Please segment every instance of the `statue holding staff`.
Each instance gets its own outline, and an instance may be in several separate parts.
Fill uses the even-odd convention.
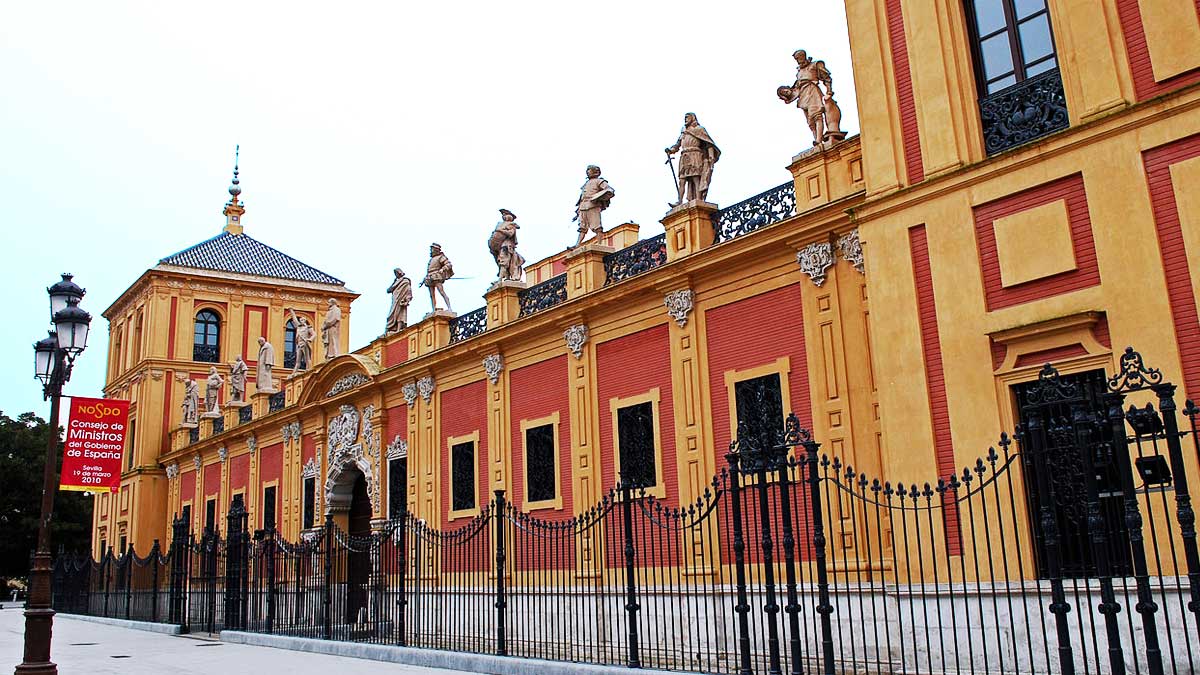
[[[391,296],[392,303],[388,316],[385,331],[389,334],[400,332],[407,326],[407,309],[413,298],[411,286],[411,281],[405,274],[401,268],[397,267],[393,269],[395,278],[392,284],[388,287],[387,291]]]

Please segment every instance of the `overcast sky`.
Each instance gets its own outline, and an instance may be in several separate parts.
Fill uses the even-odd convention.
[[[573,206],[588,163],[598,163],[617,193],[604,223],[639,222],[643,237],[654,236],[674,190],[662,149],[676,140],[684,112],[694,111],[723,152],[708,198],[723,207],[787,181],[790,158],[812,142],[801,112],[775,98],[775,88],[794,79],[793,49],[805,48],[831,69],[846,131],[859,130],[842,3],[464,2],[397,3],[211,2],[6,2],[0,10],[0,190],[5,320],[0,336],[0,411],[49,413],[33,373],[32,343],[45,335],[48,317],[45,288],[68,270],[88,292],[82,305],[93,314],[93,338],[76,367],[68,393],[98,396],[103,386],[108,330],[99,313],[159,258],[220,233],[235,144],[240,143],[246,233],[344,281],[363,296],[352,307],[350,346],[358,348],[382,332],[394,265],[421,278],[432,239],[442,243],[461,279],[447,285],[456,310],[464,312],[483,306],[482,293],[496,274],[485,244],[503,206],[519,216],[522,255],[533,262],[574,242]],[[429,311],[420,288],[409,317]]]

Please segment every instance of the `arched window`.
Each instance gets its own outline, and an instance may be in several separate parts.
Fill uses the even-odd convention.
[[[284,367],[290,369],[295,368],[296,356],[296,326],[292,320],[288,319],[285,325],[284,338]]]
[[[220,318],[214,311],[206,309],[197,313],[195,320],[193,359],[195,361],[215,363],[219,361]]]

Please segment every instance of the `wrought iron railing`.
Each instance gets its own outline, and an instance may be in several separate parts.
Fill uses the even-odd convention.
[[[189,429],[189,442],[193,444],[198,442],[200,435],[198,427],[193,427]]]
[[[243,424],[251,422],[253,418],[253,411],[252,406],[247,405],[239,409],[238,416],[238,420],[239,424]]]
[[[487,318],[487,308],[483,307],[453,318],[449,321],[450,339],[451,344],[482,334],[486,330]]]
[[[643,273],[665,264],[667,259],[666,242],[666,234],[664,233],[647,239],[639,241],[630,246],[604,256],[604,264],[606,275],[605,286]]]
[[[211,419],[212,427],[212,435],[220,434],[225,430],[224,417],[216,417]]]
[[[744,235],[768,225],[776,223],[795,215],[796,202],[793,182],[786,183],[716,212],[713,216],[716,242],[720,242]]]
[[[219,362],[219,346],[215,345],[194,344],[193,349],[193,361],[211,363],[215,363]]]
[[[778,408],[753,399],[721,470],[687,503],[661,501],[644,489],[618,483],[573,517],[541,517],[499,491],[462,525],[443,530],[405,510],[370,531],[347,533],[327,513],[324,526],[293,542],[271,529],[252,534],[241,495],[234,495],[223,537],[208,529],[197,541],[185,520],[175,520],[169,558],[159,557],[152,584],[132,580],[126,567],[105,577],[77,559],[59,559],[54,576],[54,607],[87,613],[120,614],[137,593],[156,597],[141,611],[126,608],[123,615],[167,621],[195,631],[229,630],[608,665],[721,673],[879,672],[1112,673],[1188,673],[1200,671],[1195,636],[1200,627],[1200,564],[1186,453],[1200,438],[1200,409],[1189,400],[1180,412],[1174,398],[1176,387],[1129,349],[1106,387],[1090,394],[1049,367],[1015,400],[1023,420],[1015,439],[1004,434],[974,462],[924,479],[871,477],[822,449],[794,414],[781,426]],[[1063,562],[1086,553],[1094,563],[1072,574]],[[1108,464],[1120,474],[1114,485],[1099,481]],[[1126,409],[1127,394],[1156,403]],[[1079,471],[1056,470],[1062,460],[1081,463]]]
[[[566,283],[567,278],[565,273],[518,292],[518,298],[520,309],[519,316],[526,316],[549,308],[553,306],[566,301],[567,297]]]
[[[986,152],[990,155],[999,153],[1068,127],[1069,117],[1060,73],[1057,68],[1037,75],[981,99],[979,103]]]
[[[270,395],[269,402],[269,412],[275,412],[281,410],[285,407],[285,391],[280,391]]]

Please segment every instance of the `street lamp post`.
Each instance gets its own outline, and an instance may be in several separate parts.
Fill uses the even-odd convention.
[[[26,621],[23,662],[15,667],[16,675],[57,674],[57,667],[50,659],[50,652],[53,617],[51,586],[50,524],[56,487],[55,478],[57,465],[60,401],[63,387],[70,378],[74,360],[86,347],[91,316],[78,305],[86,291],[72,282],[72,275],[63,273],[61,280],[49,288],[51,319],[55,329],[45,338],[34,344],[36,377],[42,381],[44,398],[51,401],[49,439],[47,443],[37,547],[30,574],[30,589],[25,612]]]

